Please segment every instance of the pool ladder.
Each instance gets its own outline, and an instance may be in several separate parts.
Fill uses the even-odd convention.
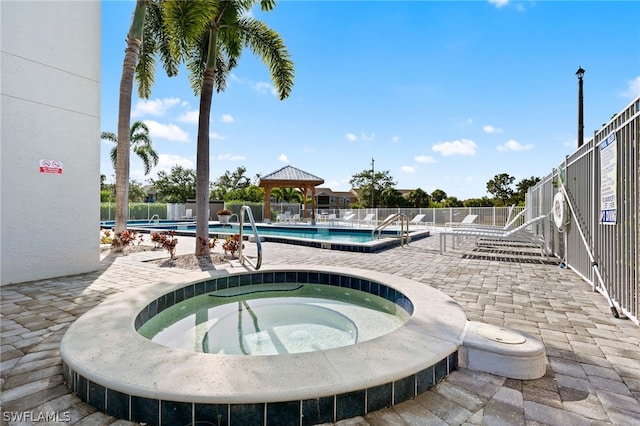
[[[383,229],[392,224],[400,220],[400,243],[401,247],[408,245],[410,240],[409,231],[409,221],[408,217],[404,214],[399,213],[395,213],[386,218],[383,222],[375,227],[372,231],[371,236],[372,240],[376,239],[375,234],[378,231],[378,239]]]
[[[262,261],[262,250],[261,241],[256,228],[255,221],[253,217],[252,212],[249,206],[242,206],[239,217],[239,234],[240,246],[238,252],[238,256],[241,264],[244,265],[246,262],[256,270],[260,269]],[[257,253],[257,260],[255,264],[247,257],[243,253],[243,229],[245,214],[247,215],[256,241]]]

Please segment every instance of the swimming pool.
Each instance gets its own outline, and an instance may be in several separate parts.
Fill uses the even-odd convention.
[[[383,229],[379,239],[372,240],[372,229],[345,227],[337,227],[302,225],[286,225],[256,224],[258,234],[263,241],[301,245],[318,248],[366,253],[370,253],[398,246],[400,245],[399,231],[394,229]],[[161,223],[133,224],[128,229],[144,232],[159,232],[173,230],[179,236],[195,236],[195,225],[191,222],[159,222]],[[239,224],[227,224],[209,223],[209,237],[222,239],[239,232]],[[424,238],[430,235],[429,231],[423,229],[410,232],[410,239],[415,240]],[[253,234],[250,225],[244,225],[243,233],[247,239]]]

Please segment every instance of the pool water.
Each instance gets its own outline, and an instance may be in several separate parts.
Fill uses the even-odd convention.
[[[371,230],[337,229],[318,227],[303,228],[299,227],[295,228],[280,227],[258,226],[258,234],[262,236],[270,236],[311,240],[337,241],[341,242],[364,243],[372,240],[371,234]],[[221,233],[225,232],[234,233],[239,233],[239,225],[215,225],[209,227],[209,233]],[[245,226],[243,230],[244,234],[249,235],[253,232],[250,227]],[[398,235],[394,231],[393,235]]]
[[[410,314],[391,301],[362,291],[326,285],[286,283],[271,286],[253,285],[221,290],[187,299],[163,311],[142,325],[138,332],[156,343],[197,352],[233,355],[272,355],[308,352],[346,346],[372,339],[395,330],[409,319]]]

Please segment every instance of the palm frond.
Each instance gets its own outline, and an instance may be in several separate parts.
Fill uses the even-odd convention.
[[[103,140],[106,140],[115,143],[117,143],[117,135],[115,134],[116,133],[103,131],[101,134],[100,138]]]
[[[278,93],[280,100],[287,98],[293,88],[294,72],[293,62],[283,40],[277,32],[269,27],[261,21],[250,17],[244,17],[238,22],[238,26],[241,27],[245,45],[261,58],[264,64],[268,66],[270,71],[271,77]]]
[[[173,56],[169,44],[169,35],[166,30],[165,20],[163,13],[163,9],[158,3],[154,3],[148,7],[147,14],[147,18],[145,22],[145,27],[151,33],[148,37],[145,32],[145,39],[153,37],[155,42],[154,50],[159,57],[167,75],[172,77],[178,74],[179,66],[181,59],[179,55]]]
[[[199,42],[201,36],[206,30],[210,22],[211,18],[215,16],[219,6],[219,2],[211,1],[173,0],[162,2],[165,20],[165,30],[169,40],[169,47],[173,57],[179,57],[192,50],[192,47]]]

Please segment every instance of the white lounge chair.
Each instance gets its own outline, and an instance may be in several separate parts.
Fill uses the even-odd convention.
[[[421,224],[425,224],[425,222],[423,220],[425,216],[425,214],[418,214],[412,219],[411,219],[409,223],[412,224],[420,225]]]
[[[343,223],[344,224],[349,223],[353,223],[353,222],[356,217],[355,213],[347,212],[342,218],[338,218],[334,219],[335,223],[339,224]]]
[[[378,222],[376,221],[378,220],[374,219],[375,215],[374,213],[369,213],[371,214],[367,214],[361,221],[358,221],[363,224],[372,225],[374,225]]]
[[[455,248],[456,241],[462,237],[470,237],[502,241],[505,242],[521,242],[539,246],[541,249],[543,256],[547,257],[544,239],[540,236],[528,231],[532,225],[543,222],[547,215],[542,215],[528,221],[517,227],[507,230],[492,230],[484,228],[461,228],[439,233],[440,237],[440,253],[443,254],[446,249],[446,240],[447,236],[452,236],[452,248]]]
[[[289,222],[291,218],[291,214],[290,211],[286,211],[278,215],[277,216],[277,222]]]
[[[471,215],[472,214],[465,216],[465,217],[462,221],[458,222],[446,222],[444,226],[450,229],[454,227],[464,227],[465,225],[469,225],[474,223],[478,216],[479,215]]]
[[[456,230],[465,229],[478,230],[501,231],[506,231],[510,230],[514,228],[521,217],[526,213],[527,209],[525,208],[517,214],[512,218],[510,218],[511,212],[507,218],[507,223],[503,226],[488,225],[476,224],[470,224],[461,226],[454,229]]]

